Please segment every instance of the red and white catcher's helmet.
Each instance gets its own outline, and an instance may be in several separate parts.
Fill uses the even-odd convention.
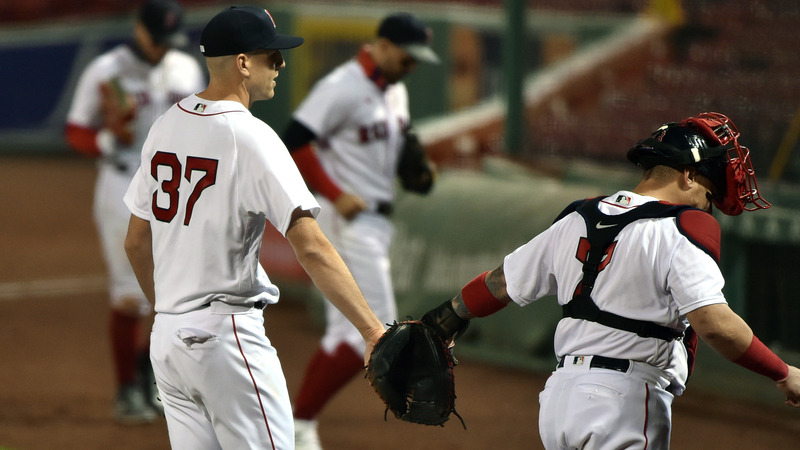
[[[654,132],[650,137],[641,141],[628,151],[627,156],[629,160],[646,170],[656,165],[664,165],[680,169],[689,166],[696,167],[699,173],[709,179],[716,186],[716,192],[712,199],[714,205],[725,215],[739,215],[745,210],[767,209],[771,206],[759,193],[755,175],[749,155],[749,149],[739,144],[738,139],[740,134],[731,120],[723,114],[712,112],[707,112],[694,117],[687,118],[678,123],[667,123]]]

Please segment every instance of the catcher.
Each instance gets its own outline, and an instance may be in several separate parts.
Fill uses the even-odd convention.
[[[672,398],[683,393],[697,347],[694,333],[725,358],[772,380],[791,406],[800,407],[800,369],[786,364],[757,338],[747,324],[729,308],[721,290],[724,280],[718,265],[720,250],[720,226],[710,213],[714,204],[723,214],[734,215],[771,206],[760,196],[747,148],[739,145],[739,133],[731,120],[719,113],[704,113],[677,123],[667,123],[629,150],[628,159],[645,171],[634,190],[622,190],[610,196],[574,202],[559,215],[552,226],[507,256],[500,266],[471,280],[457,296],[426,314],[423,323],[442,324],[438,334],[445,340],[461,333],[471,318],[490,316],[513,301],[522,307],[547,295],[557,295],[564,314],[555,331],[554,344],[558,364],[540,396],[539,430],[544,446],[547,450],[644,448],[669,449]],[[379,394],[400,419],[413,411],[394,396],[393,389],[414,399],[417,394],[410,384],[420,382],[405,374],[425,370],[427,360],[411,358],[410,369],[384,368],[383,359],[408,358],[403,343],[388,347],[394,340],[390,334],[376,345],[368,373]],[[400,380],[394,383],[380,382],[385,378]]]

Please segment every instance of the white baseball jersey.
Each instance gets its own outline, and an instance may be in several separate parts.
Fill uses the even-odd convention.
[[[203,89],[204,77],[200,67],[196,60],[186,53],[176,50],[169,50],[159,64],[152,65],[140,58],[129,45],[120,45],[94,59],[84,70],[78,82],[67,118],[68,124],[96,130],[103,128],[100,85],[114,78],[119,79],[122,88],[136,99],[137,111],[134,121],[135,129],[135,141],[128,147],[106,150],[111,152],[103,156],[100,161],[94,196],[94,214],[109,274],[110,303],[115,304],[128,299],[139,300],[140,314],[147,315],[152,307],[143,294],[123,248],[130,214],[122,199],[139,164],[140,152],[152,123],[178,100]]]
[[[277,302],[279,293],[262,268],[258,259],[266,218],[282,233],[287,232],[292,212],[298,207],[317,215],[319,206],[308,190],[285,146],[271,128],[255,117],[241,103],[229,101],[210,102],[193,95],[173,107],[154,124],[142,151],[142,163],[132,182],[124,200],[134,215],[150,222],[153,235],[154,273],[156,300],[155,308],[158,313],[183,313],[200,308],[212,301],[220,301],[230,304],[249,304],[261,300],[271,303]]]
[[[391,202],[394,197],[394,181],[399,154],[403,141],[403,133],[409,123],[408,94],[405,85],[401,82],[389,85],[383,90],[366,75],[364,68],[358,60],[354,59],[340,66],[319,81],[294,113],[294,118],[317,135],[318,156],[324,169],[334,182],[345,191],[356,195],[364,200],[371,209],[379,202]]]
[[[651,322],[680,330],[685,329],[685,314],[704,306],[726,302],[722,292],[724,279],[714,259],[679,231],[674,217],[638,220],[623,228],[617,237],[617,244],[606,258],[604,267],[598,274],[591,297],[601,310],[629,318]],[[559,304],[568,304],[582,276],[582,263],[576,256],[580,238],[587,236],[585,221],[579,213],[573,212],[506,257],[503,265],[509,296],[519,305],[524,306],[544,296],[557,294]],[[668,342],[660,339],[640,337],[632,333],[611,328],[590,321],[567,318],[559,321],[554,342],[556,355],[560,358],[566,355],[595,355],[646,362],[664,371],[671,382],[671,391],[679,395],[683,391],[688,374],[686,350],[679,340]],[[621,191],[599,203],[600,211],[607,215],[617,215],[656,199],[626,191]]]
[[[152,65],[136,55],[132,47],[128,45],[120,45],[92,61],[82,74],[76,87],[73,102],[67,116],[67,123],[100,130],[103,126],[102,120],[100,84],[117,77],[124,91],[134,97],[136,102],[135,135],[134,142],[108,158],[108,162],[125,168],[130,177],[138,168],[140,152],[151,125],[171,106],[184,97],[202,90],[204,83],[203,74],[199,65],[195,59],[186,53],[171,48],[158,65]]]
[[[367,210],[347,221],[325,197],[318,193],[318,201],[324,208],[318,219],[320,227],[342,257],[371,308],[383,323],[391,323],[397,315],[390,273],[389,251],[393,230],[391,220],[376,212],[378,203],[393,201],[397,164],[406,129],[409,123],[408,94],[403,82],[385,85],[382,79],[373,80],[366,74],[374,72],[374,62],[364,48],[358,56],[336,68],[317,83],[295,112],[294,119],[303,124],[317,136],[318,156],[325,172],[344,191],[358,196],[366,202]],[[363,352],[365,344],[357,329],[330,302],[326,302],[326,331],[321,343],[324,351],[331,352],[344,341],[358,352]]]

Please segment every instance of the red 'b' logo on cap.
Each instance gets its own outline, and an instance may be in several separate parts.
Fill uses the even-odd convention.
[[[662,141],[668,128],[669,128],[668,125],[664,125],[658,129],[654,134],[653,137],[660,142]]]
[[[268,11],[268,10],[264,9],[265,12],[269,17],[272,22],[274,27],[277,27],[275,23],[274,19]]]

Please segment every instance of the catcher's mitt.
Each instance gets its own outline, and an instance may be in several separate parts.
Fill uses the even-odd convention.
[[[134,133],[132,129],[132,122],[136,115],[136,105],[134,99],[124,91],[118,79],[114,78],[100,85],[103,126],[111,131],[119,142],[126,146],[131,145],[134,140]]]
[[[397,418],[409,422],[443,426],[453,412],[461,421],[461,425],[468,428],[455,409],[456,392],[453,368],[457,363],[450,349],[454,338],[462,335],[469,325],[469,320],[464,320],[456,314],[451,301],[447,301],[422,315],[422,320],[394,323],[378,341],[370,356],[367,368],[367,379],[386,405],[386,414],[391,410]]]
[[[421,321],[405,321],[400,323],[394,322],[376,344],[370,356],[367,374],[370,383],[387,406],[386,413],[391,410],[398,419],[414,423],[444,426],[452,411],[459,418],[466,429],[463,420],[454,409],[455,394],[453,369],[456,363],[448,346],[432,329]]]

